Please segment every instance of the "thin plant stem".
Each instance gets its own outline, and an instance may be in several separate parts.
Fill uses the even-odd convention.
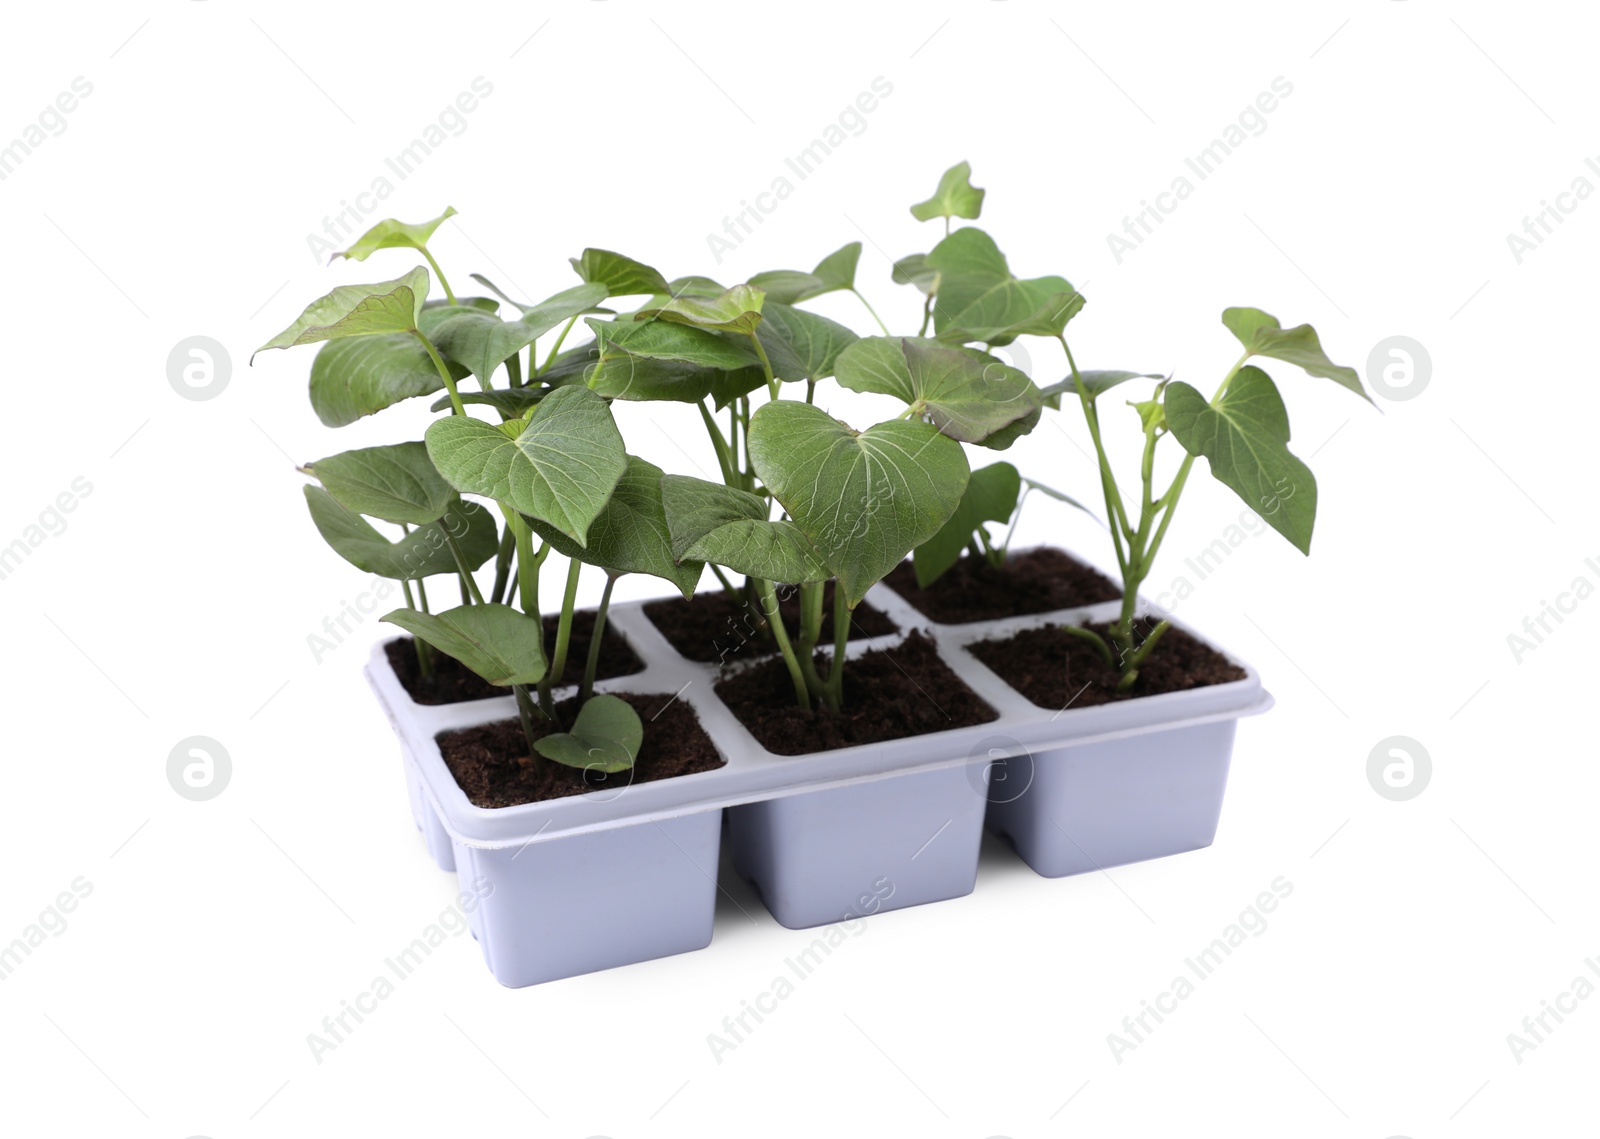
[[[466,414],[453,376],[429,338],[418,329],[412,329],[413,333],[426,349],[448,392],[452,408],[452,415],[462,415]]]
[[[584,675],[579,694],[580,705],[587,702],[592,694],[612,591],[617,578],[608,574],[607,579],[597,611],[586,662]]]
[[[772,581],[761,579],[757,586],[768,624],[789,671],[799,706],[808,711],[811,705],[806,681],[780,616],[778,602]]]
[[[882,331],[885,336],[891,335],[890,331],[877,312],[863,294],[853,287],[849,290],[855,294],[867,310]]]
[[[733,585],[721,568],[714,563],[708,562],[707,564],[710,568],[736,609],[743,608],[744,600],[738,589]]]
[[[420,638],[413,636],[412,641],[418,664],[420,674],[424,680],[430,680],[433,675],[432,647]],[[415,610],[412,592],[407,579],[400,579],[407,608]]]
[[[456,563],[464,588],[470,596],[470,602],[477,604],[485,604],[484,598],[475,580],[457,540],[450,530],[447,524],[441,524],[440,531],[444,534],[446,542]]]
[[[424,246],[418,246],[437,277],[445,293],[447,302],[453,305],[456,303],[456,299],[444,274],[430,251]]]
[[[515,536],[508,525],[502,533],[496,560],[496,572],[489,600],[499,603],[505,595],[510,583],[510,572],[515,550]]]
[[[574,609],[582,564],[580,560],[574,558],[569,560],[569,571],[557,630],[554,655],[549,670],[552,684],[561,684],[568,654],[573,621]]]
[[[536,378],[542,375],[551,365],[559,352],[561,345],[581,314],[575,314],[562,329],[552,346],[544,362],[532,375]],[[530,361],[532,358],[532,349],[530,345]]]
[[[738,481],[729,454],[727,442],[705,403],[701,402],[697,405],[714,447],[725,484],[729,486],[738,486]]]
[[[830,709],[836,713],[842,711],[843,701],[843,681],[852,610],[846,603],[846,595],[841,583],[836,581],[834,600],[834,652],[828,679],[828,702]]]
[[[526,685],[513,685],[512,689],[516,702],[520,723],[528,749],[529,760],[537,768],[542,761],[537,750],[534,727],[534,705]]]
[[[770,362],[758,336],[753,331],[748,335],[763,369],[769,392],[769,398],[775,400],[779,398],[779,386],[773,372]]]

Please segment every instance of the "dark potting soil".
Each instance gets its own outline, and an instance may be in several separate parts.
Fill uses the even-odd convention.
[[[412,637],[403,637],[386,644],[385,649],[388,660],[405,690],[417,704],[442,705],[509,694],[510,688],[491,685],[452,657],[435,651],[433,677],[425,682],[421,676]],[[643,670],[643,664],[625,640],[609,622],[602,639],[596,679],[605,679],[629,675]],[[574,613],[564,680],[574,684],[581,679],[592,635],[595,618],[595,610],[582,610]],[[544,618],[545,644],[553,648],[560,615],[552,614]]]
[[[847,662],[844,678],[844,708],[837,716],[824,710],[805,711],[798,707],[791,678],[781,657],[774,657],[718,681],[714,690],[759,742],[776,755],[797,755],[914,736],[986,723],[998,716],[938,656],[932,640],[915,630],[898,646],[873,650]],[[826,677],[829,664],[826,655],[818,653],[818,671]]]
[[[963,555],[954,566],[926,589],[918,589],[911,560],[901,563],[885,578],[886,583],[923,614],[938,623],[956,625],[1070,608],[1120,599],[1120,588],[1096,570],[1054,547],[1041,547],[1012,554],[1001,570],[995,570],[986,559]]]
[[[982,641],[969,646],[969,651],[1015,689],[1041,708],[1058,710],[1069,706],[1082,707],[1220,684],[1245,678],[1245,671],[1180,629],[1169,628],[1139,668],[1136,681],[1127,693],[1116,692],[1120,672],[1108,666],[1092,644],[1055,626],[1025,630],[1007,639]],[[1154,624],[1141,620],[1134,625],[1139,637],[1149,634]],[[1104,636],[1111,626],[1098,623],[1090,627]]]
[[[445,762],[460,787],[476,807],[496,808],[571,796],[715,769],[724,764],[689,704],[669,694],[643,695],[616,693],[636,709],[645,725],[643,739],[632,770],[608,774],[569,767],[539,755],[529,759],[527,743],[519,721],[515,718],[473,728],[443,733],[437,737]],[[555,706],[561,722],[570,725],[580,708],[576,696]],[[536,739],[556,730],[549,721],[535,719]]]
[[[759,608],[735,603],[724,590],[700,592],[688,601],[678,596],[645,605],[646,615],[681,656],[697,662],[715,663],[777,652],[776,646],[766,634],[766,621]],[[853,611],[850,640],[891,634],[900,631],[889,617],[864,602]],[[778,589],[780,614],[792,638],[799,623],[799,590],[781,585]],[[834,583],[825,583],[823,636],[831,645]]]

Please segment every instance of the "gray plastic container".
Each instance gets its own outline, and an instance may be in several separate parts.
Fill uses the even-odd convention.
[[[957,671],[1012,722],[1029,723],[1029,731],[995,741],[990,772],[986,827],[1009,841],[1028,865],[1044,877],[1060,877],[1199,849],[1212,844],[1221,815],[1237,720],[1269,710],[1274,703],[1253,667],[1169,616],[1172,624],[1212,647],[1246,672],[1244,680],[1086,708],[1044,709],[1028,701],[966,650],[974,642],[1005,639],[1020,631],[1052,624],[1112,621],[1120,614],[1119,600],[1074,609],[947,627],[920,617],[958,665]]]
[[[728,811],[731,854],[779,923],[795,929],[965,895],[973,890],[985,817],[1039,873],[1055,876],[1204,846],[1215,833],[1234,721],[1272,705],[1253,668],[1241,682],[1112,705],[1053,713],[1032,705],[964,651],[969,643],[1052,621],[1108,618],[1116,604],[959,627],[939,626],[880,584],[867,597],[903,630],[927,629],[943,658],[998,715],[975,727],[802,756],[777,756],[763,748],[713,693],[718,666],[685,661],[673,651],[635,602],[614,605],[610,620],[647,666],[639,673],[598,683],[597,691],[670,694],[689,703],[726,763],[717,770],[496,810],[473,807],[446,768],[435,739],[440,732],[515,717],[510,696],[443,706],[417,706],[403,690],[378,645],[367,674],[401,740],[414,816],[439,867],[494,886],[472,917],[491,972],[505,985],[520,986],[701,948],[712,938],[721,815]],[[851,643],[851,656],[898,642],[898,634]]]

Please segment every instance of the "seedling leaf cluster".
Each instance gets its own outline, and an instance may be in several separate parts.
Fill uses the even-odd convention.
[[[1135,637],[1136,602],[1197,457],[1299,549],[1308,553],[1316,508],[1316,480],[1292,451],[1284,400],[1258,361],[1279,360],[1366,396],[1354,371],[1331,363],[1309,324],[1287,329],[1257,308],[1228,308],[1222,320],[1244,351],[1211,395],[1156,373],[1078,369],[1065,333],[1086,299],[1064,276],[1018,277],[993,239],[975,225],[985,197],[961,162],[911,214],[944,224],[933,248],[897,261],[890,276],[920,294],[920,327],[895,335],[857,287],[861,243],[843,245],[807,271],[779,268],[727,285],[699,275],[668,279],[652,265],[596,247],[569,259],[578,282],[534,303],[513,298],[481,274],[469,278],[487,295],[457,296],[427,245],[454,210],[422,223],[383,220],[336,257],[355,261],[407,252],[425,261],[392,280],[333,288],[260,350],[320,344],[310,370],[310,402],[324,425],[342,427],[403,401],[442,393],[423,438],[343,452],[304,465],[306,503],[319,533],[349,563],[401,583],[405,605],[382,618],[412,634],[422,676],[431,676],[441,653],[514,694],[532,758],[609,773],[634,763],[645,729],[628,701],[593,691],[613,585],[627,573],[656,576],[690,598],[708,568],[721,590],[760,613],[801,707],[837,714],[846,706],[845,651],[853,611],[875,584],[910,555],[919,585],[930,585],[965,556],[1003,568],[1022,503],[1033,490],[1079,508],[1078,499],[1030,479],[1009,462],[972,460],[1010,446],[1065,403],[1077,403],[1095,448],[1105,515],[1123,584],[1122,614],[1107,636],[1079,627],[1129,686],[1166,627]],[[695,405],[720,482],[667,471],[630,452],[616,415],[621,405],[655,400]],[[1148,399],[1129,401],[1144,442],[1137,496],[1124,496],[1103,446],[1100,396],[1136,381],[1155,381]],[[1069,375],[1046,388],[992,352],[1024,336],[1052,340],[1063,349]],[[848,424],[817,401],[825,382],[898,400],[904,410],[881,423]],[[585,661],[570,660],[576,597],[584,566],[601,571],[605,583]],[[803,306],[839,292],[855,296],[874,327],[866,336]],[[552,635],[540,609],[541,573],[553,552],[567,561]],[[1169,435],[1184,452],[1175,476],[1159,494],[1154,487],[1157,449]],[[576,682],[579,711],[562,723],[555,690]],[[799,618],[791,630],[780,616],[780,595],[798,594]],[[440,608],[438,578],[454,578],[459,599]]]

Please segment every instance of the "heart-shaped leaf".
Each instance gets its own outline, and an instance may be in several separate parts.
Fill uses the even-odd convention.
[[[711,279],[703,276],[691,275],[673,279],[668,285],[666,293],[660,295],[661,304],[672,297],[689,296],[705,298],[714,298],[726,291],[726,287]],[[646,309],[652,305],[645,304]]]
[[[655,359],[676,361],[714,368],[733,369],[745,367],[759,362],[747,343],[719,335],[713,331],[667,320],[633,320],[601,321],[590,318],[586,321],[600,346],[600,361],[604,362],[606,354],[622,353]]]
[[[345,250],[333,254],[329,260],[340,258],[363,261],[375,251],[388,248],[405,248],[424,249],[428,240],[443,222],[458,212],[452,207],[448,207],[439,217],[420,223],[405,223],[393,218],[382,220],[372,227]]]
[[[957,562],[965,548],[985,522],[1006,523],[1015,511],[1021,488],[1021,478],[1016,468],[1009,463],[999,462],[973,471],[957,508],[942,528],[931,538],[916,548],[913,555],[914,571],[919,588],[927,588]]]
[[[1016,277],[991,237],[979,228],[967,227],[950,234],[927,255],[926,266],[940,273],[933,319],[939,338],[958,342],[979,341],[1002,346],[1022,334],[1056,336],[1085,303],[1081,294],[1064,277],[1052,276],[1024,280]]]
[[[1093,400],[1106,391],[1123,383],[1136,379],[1163,379],[1162,375],[1116,370],[1085,370],[1077,373],[1089,397]],[[1073,376],[1069,375],[1058,383],[1047,386],[1041,390],[1045,404],[1059,410],[1061,395],[1077,396],[1078,388]]]
[[[446,535],[454,536],[470,569],[476,569],[498,552],[498,527],[489,510],[477,504],[454,500],[440,519],[417,528],[398,540],[388,539],[357,513],[341,504],[321,486],[306,485],[304,491],[312,519],[323,539],[342,557],[365,572],[392,579],[416,579],[443,573],[454,573],[458,570]]]
[[[786,270],[763,272],[751,277],[749,283],[762,289],[766,294],[768,301],[790,305],[835,291],[852,290],[862,245],[859,241],[849,243],[826,257],[809,273]]]
[[[1040,409],[1041,394],[1023,372],[979,351],[944,346],[922,338],[871,337],[859,340],[839,355],[836,367],[839,383],[852,390],[893,395],[911,406],[915,414],[924,415],[943,433],[961,442],[981,442],[994,433]]]
[[[538,684],[547,670],[541,621],[507,605],[490,603],[459,606],[434,615],[407,608],[388,613],[379,620],[400,626],[434,648],[455,658],[489,683],[501,686]]]
[[[1308,555],[1315,517],[1317,490],[1312,472],[1286,448],[1291,435],[1286,410],[1278,390],[1266,373],[1253,366],[1244,366],[1215,404],[1209,404],[1194,387],[1180,382],[1168,383],[1165,393],[1166,420],[1174,436],[1189,454],[1208,458],[1212,475],[1235,491],[1242,500],[1299,549]]]
[[[445,385],[423,344],[411,333],[388,334],[331,340],[317,351],[310,373],[310,401],[319,419],[325,426],[342,427],[406,399],[438,391]],[[447,360],[446,367],[457,381],[469,374],[466,368]],[[423,312],[423,325],[428,323],[429,309]]]
[[[824,581],[832,575],[802,532],[792,523],[767,521],[769,507],[764,499],[739,489],[691,477],[667,475],[662,480],[662,497],[675,558],[712,563],[746,576],[783,583]]]
[[[893,420],[858,433],[814,406],[791,400],[764,404],[752,418],[747,446],[756,471],[838,579],[851,608],[860,602],[868,589],[943,526],[958,505],[970,472],[961,446],[926,423]]]
[[[578,258],[569,259],[582,281],[603,285],[611,296],[653,295],[670,292],[668,283],[656,269],[620,254],[605,250],[589,248]]]
[[[305,467],[338,502],[354,512],[396,523],[422,525],[440,518],[458,497],[453,487],[436,471],[421,441],[352,450],[319,460]]]
[[[592,696],[581,708],[570,733],[555,733],[536,740],[535,747],[541,755],[569,767],[611,773],[627,770],[633,766],[643,739],[643,726],[636,710],[621,698],[608,694]]]
[[[709,330],[750,334],[761,321],[765,295],[761,289],[747,284],[734,286],[713,298],[689,295],[675,297],[658,307],[644,308],[636,316],[642,320],[657,318],[664,322],[672,322]]]
[[[599,514],[628,465],[623,442],[606,401],[584,387],[561,387],[539,402],[527,419],[495,425],[467,416],[450,416],[433,422],[426,433],[427,448],[434,465],[459,491],[489,497],[552,526],[582,545],[591,522]]]
[[[931,199],[911,206],[911,211],[916,220],[925,221],[936,217],[974,219],[979,216],[985,191],[970,184],[970,164],[964,161],[947,170],[941,177],[938,187]]]
[[[1277,319],[1259,309],[1236,307],[1224,310],[1221,321],[1239,340],[1250,355],[1274,358],[1299,366],[1310,375],[1331,380],[1372,402],[1354,369],[1333,364],[1326,355],[1314,328],[1308,323],[1284,330]]]
[[[914,284],[925,294],[937,293],[940,277],[940,271],[929,264],[928,255],[919,253],[907,256],[895,262],[892,269],[892,279],[897,284]]]
[[[689,547],[686,557],[702,562],[709,562],[748,577],[789,584],[825,581],[834,574],[797,525],[787,521],[746,521],[731,522],[708,533]]]
[[[553,389],[542,385],[505,389],[497,389],[484,392],[461,392],[460,399],[464,405],[484,405],[492,407],[507,419],[521,418]],[[448,396],[438,399],[429,409],[436,412],[451,410],[451,403]]]
[[[718,371],[691,364],[631,355],[622,351],[607,356],[588,373],[587,381],[592,390],[606,398],[634,401],[670,401],[699,404],[712,390]]]
[[[669,527],[665,516],[662,491],[663,473],[659,467],[634,456],[628,456],[626,470],[604,507],[589,526],[586,545],[581,546],[555,528],[535,518],[529,518],[533,529],[560,553],[603,568],[609,574],[643,573],[662,578],[675,586],[686,597],[691,596],[704,568],[700,561],[678,561],[674,554]]]
[[[737,488],[693,477],[667,474],[661,478],[661,494],[665,520],[670,534],[672,557],[682,560],[687,549],[702,537],[721,526],[740,521],[765,521],[769,513],[767,502],[759,496]]]
[[[428,270],[419,266],[400,278],[375,284],[341,286],[310,304],[290,326],[255,351],[262,351],[347,337],[417,330],[422,307],[429,288]]]
[[[441,354],[465,367],[485,385],[506,360],[564,321],[592,309],[606,294],[604,287],[597,284],[584,284],[564,291],[526,310],[518,321],[504,321],[494,314],[471,306],[458,306],[440,320],[430,335]]]
[[[842,325],[819,315],[769,300],[764,307],[762,321],[757,332],[776,378],[791,382],[822,379],[833,375],[839,354],[859,339],[854,332]]]

